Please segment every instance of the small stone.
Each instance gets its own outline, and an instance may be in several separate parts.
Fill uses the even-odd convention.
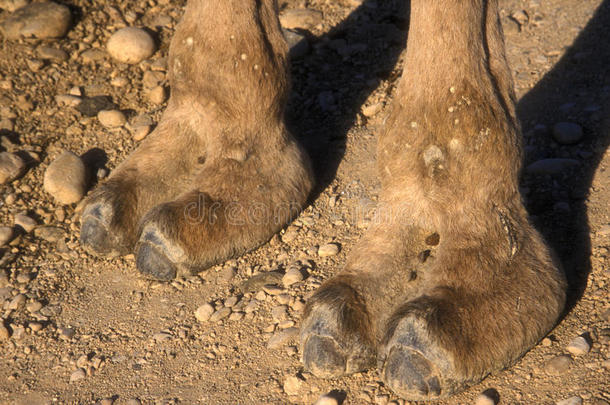
[[[334,243],[330,243],[320,246],[318,250],[318,255],[321,257],[328,257],[336,255],[339,251],[339,246]]]
[[[267,348],[275,350],[280,348],[288,342],[297,338],[299,333],[299,329],[295,327],[291,327],[286,329],[277,331],[270,338],[267,343]]]
[[[284,392],[288,395],[298,395],[300,391],[302,384],[302,382],[298,377],[294,376],[290,376],[288,377],[287,377],[283,385]]]
[[[70,204],[75,203],[81,200],[85,194],[87,189],[87,172],[84,164],[81,158],[75,154],[69,151],[65,151],[51,163],[45,172],[43,183],[43,189],[61,204]]]
[[[70,382],[75,382],[83,379],[86,377],[86,373],[84,369],[80,368],[76,370],[70,375]]]
[[[306,9],[286,9],[280,14],[279,19],[282,27],[288,29],[308,29],[318,25],[322,21],[323,15],[322,13],[316,10]]]
[[[338,400],[329,394],[324,394],[318,398],[314,404],[315,405],[340,405]]]
[[[301,281],[304,279],[303,275],[300,269],[296,268],[289,268],[285,274],[282,278],[282,282],[285,287],[288,287]]]
[[[552,175],[557,174],[569,168],[576,167],[581,163],[578,160],[565,158],[550,158],[536,161],[527,166],[525,170],[528,174],[543,175]]]
[[[98,112],[97,116],[99,121],[101,125],[107,128],[117,128],[123,126],[127,121],[125,115],[121,111],[117,110],[103,110]]]
[[[553,358],[546,362],[544,368],[547,374],[552,375],[560,375],[565,373],[570,367],[573,363],[572,358],[568,355],[560,355]]]
[[[95,48],[93,49],[89,49],[81,53],[80,56],[84,64],[85,63],[93,63],[101,61],[105,58],[107,54],[103,50]]]
[[[61,339],[67,340],[72,339],[75,335],[75,331],[73,328],[65,327],[61,327],[63,328],[59,328],[59,335]]]
[[[558,122],[553,127],[553,138],[559,143],[565,145],[574,144],[578,142],[582,139],[583,135],[583,131],[581,126],[575,123],[567,122]]]
[[[273,308],[272,308],[271,312],[272,318],[273,316],[274,321],[279,322],[285,320],[287,317],[287,307],[283,305],[281,305]]]
[[[552,340],[548,338],[544,338],[541,343],[543,347],[550,347],[552,344]]]
[[[173,337],[172,336],[170,333],[164,332],[158,332],[153,335],[153,340],[158,343],[158,342],[162,342],[168,340],[169,340]]]
[[[109,39],[107,43],[107,49],[112,58],[120,62],[132,64],[138,63],[152,56],[156,49],[153,38],[145,30],[134,27],[126,27],[115,32]]]
[[[48,60],[55,62],[63,62],[68,60],[69,56],[64,50],[45,46],[40,46],[37,50],[38,55],[41,59]]]
[[[71,13],[68,7],[51,2],[35,2],[17,10],[0,25],[0,29],[8,40],[14,40],[23,37],[33,37],[41,39],[48,38],[58,38],[63,37],[67,33],[71,23]]]
[[[14,233],[14,232],[12,227],[11,227],[4,226],[0,227],[0,246],[4,246],[12,240]]]
[[[231,308],[226,307],[222,307],[222,308],[215,312],[210,316],[210,322],[218,322],[226,318],[230,315],[232,311]]]
[[[238,297],[234,296],[227,298],[224,303],[224,306],[231,308],[235,306],[239,300]]]
[[[43,325],[41,323],[37,322],[30,322],[28,325],[30,329],[34,332],[38,332],[43,329]]]
[[[196,319],[200,322],[204,322],[208,321],[215,310],[213,306],[211,304],[207,303],[203,305],[202,305],[195,310],[195,315]]]
[[[132,131],[133,139],[136,141],[140,141],[144,139],[151,131],[153,126],[149,125],[139,125],[135,127],[132,127]]]
[[[34,234],[35,236],[44,240],[48,242],[54,243],[64,239],[66,236],[66,232],[62,228],[51,226],[42,226],[35,229]]]
[[[278,323],[278,328],[282,330],[292,328],[295,324],[295,322],[291,320],[285,320]]]
[[[569,398],[561,400],[556,402],[556,405],[581,405],[583,402],[581,397],[577,396],[574,396]]]
[[[28,233],[32,231],[36,226],[37,224],[35,220],[24,213],[19,213],[14,216],[14,223],[15,225],[20,227]]]
[[[152,103],[157,104],[161,104],[165,102],[167,98],[167,92],[164,86],[156,86],[149,91],[148,96],[149,99]]]
[[[38,311],[44,306],[38,301],[31,301],[26,305],[26,309],[31,313],[33,313]]]
[[[130,399],[126,401],[126,405],[141,405],[141,401],[138,399]]]
[[[272,271],[270,272],[265,272],[257,274],[251,277],[247,280],[242,283],[240,287],[241,291],[246,292],[253,292],[258,291],[263,288],[263,287],[280,283],[283,276],[280,272]]]
[[[259,306],[259,302],[257,300],[253,300],[249,302],[244,309],[244,312],[247,314],[254,312],[258,307]]]
[[[590,350],[591,347],[589,343],[586,338],[582,336],[578,336],[567,345],[566,350],[571,353],[578,356],[587,354]]]
[[[55,96],[55,100],[58,105],[61,106],[75,107],[79,106],[82,100],[80,97],[72,95],[66,94],[61,94],[63,95],[59,95]]]
[[[297,32],[290,30],[286,29],[282,29],[283,34],[287,44],[289,48],[289,56],[294,59],[299,59],[305,56],[309,52],[310,48],[309,42],[305,36]]]
[[[292,242],[297,238],[298,234],[296,230],[288,228],[286,231],[282,236],[281,238],[282,242],[288,244]]]
[[[374,116],[380,111],[382,107],[382,103],[373,103],[362,108],[362,113],[365,117],[369,117],[369,118]]]
[[[233,267],[226,267],[221,270],[219,275],[220,279],[226,282],[229,282],[235,277],[236,273],[236,269]]]
[[[4,341],[9,339],[10,338],[10,334],[9,330],[5,327],[2,321],[0,319],[0,341]]]
[[[0,155],[0,184],[4,184],[12,181],[18,178],[25,172],[26,166],[25,162],[18,156],[12,153],[6,152],[2,152]]]
[[[475,400],[474,405],[496,405],[497,403],[494,399],[484,393],[480,393]]]
[[[25,295],[23,294],[18,294],[10,301],[8,305],[8,309],[13,310],[17,310],[25,305],[26,301],[27,300]]]
[[[101,399],[98,403],[100,405],[112,405],[114,402],[115,401],[111,398],[103,398],[105,399]]]

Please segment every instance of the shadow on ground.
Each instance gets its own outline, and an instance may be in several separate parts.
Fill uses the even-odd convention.
[[[526,162],[544,158],[572,158],[580,161],[578,168],[554,176],[536,177],[524,173],[523,183],[530,191],[527,201],[528,208],[539,228],[560,257],[570,285],[568,309],[572,307],[584,292],[591,267],[590,257],[591,253],[590,230],[588,222],[586,202],[595,172],[610,141],[607,118],[610,114],[610,35],[610,1],[606,0],[601,4],[592,18],[556,65],[518,102],[518,114],[522,122],[525,136]],[[561,146],[552,142],[552,124],[565,121],[579,123],[584,129],[584,138],[579,144]]]

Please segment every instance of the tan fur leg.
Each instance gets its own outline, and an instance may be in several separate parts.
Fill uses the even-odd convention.
[[[521,161],[521,135],[515,115],[512,83],[506,62],[498,17],[497,0],[440,1],[412,0],[410,30],[404,70],[390,114],[379,140],[377,159],[382,186],[379,209],[392,213],[389,220],[372,228],[355,250],[338,279],[343,280],[349,274],[350,286],[357,294],[369,321],[357,336],[361,342],[374,342],[371,350],[377,353],[382,378],[391,389],[407,399],[424,400],[447,396],[484,377],[487,373],[512,363],[548,332],[561,314],[565,297],[565,282],[540,236],[530,225],[519,194],[518,177]],[[326,313],[309,312],[301,336],[312,334],[312,325],[336,316],[337,307]],[[349,337],[343,327],[332,329],[333,338],[341,347],[341,340]],[[320,299],[316,293],[307,307],[316,308]],[[305,346],[303,354],[319,352]],[[320,360],[314,367],[321,368],[325,364]],[[351,342],[346,347],[359,347]]]
[[[156,133],[144,142],[91,197],[83,218],[82,241],[96,251],[125,250],[137,245],[137,266],[144,274],[163,279],[173,278],[181,270],[199,270],[253,248],[266,241],[301,210],[313,185],[308,158],[283,124],[284,105],[289,89],[287,51],[280,29],[274,0],[218,1],[190,0],[172,41],[168,60],[171,95],[167,109]]]
[[[183,271],[198,271],[254,248],[265,242],[291,220],[303,208],[312,186],[312,176],[307,156],[283,125],[284,105],[288,91],[287,48],[281,33],[274,1],[235,0],[220,2],[193,0],[188,3],[185,15],[172,41],[169,62],[173,99],[182,120],[203,147],[180,194],[151,210],[141,221],[141,234],[137,247],[137,267],[143,274],[162,279],[169,279]]]

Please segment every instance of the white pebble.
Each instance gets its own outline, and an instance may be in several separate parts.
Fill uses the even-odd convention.
[[[80,201],[85,194],[87,189],[87,174],[85,166],[81,158],[70,151],[65,151],[51,163],[45,172],[43,183],[43,189],[61,204],[71,204]]]
[[[575,355],[584,355],[588,353],[590,349],[590,345],[588,341],[582,336],[578,336],[568,344],[567,348],[566,346],[567,351]]]
[[[107,43],[107,49],[112,58],[120,62],[134,64],[139,62],[152,56],[156,49],[153,38],[144,30],[136,27],[127,27],[119,30],[111,36]]]
[[[115,128],[123,126],[127,122],[125,115],[121,111],[115,110],[102,110],[97,114],[98,119],[103,126],[107,128]]]
[[[339,246],[334,243],[330,243],[320,246],[318,250],[318,255],[321,257],[327,257],[336,255],[339,251]]]
[[[327,394],[326,394],[319,397],[314,404],[315,405],[339,405],[339,403],[336,398],[333,397]]]
[[[205,304],[200,306],[195,312],[195,316],[198,321],[203,322],[208,321],[215,310],[213,306],[208,303]]]
[[[295,376],[288,376],[283,384],[283,388],[286,394],[291,395],[297,395],[299,392],[301,388],[302,382],[300,379]]]
[[[303,275],[301,271],[299,269],[295,268],[290,268],[285,274],[282,278],[282,282],[285,287],[288,287],[303,280]]]
[[[73,382],[81,380],[85,378],[86,376],[86,374],[84,370],[80,368],[76,370],[70,375],[70,382]]]

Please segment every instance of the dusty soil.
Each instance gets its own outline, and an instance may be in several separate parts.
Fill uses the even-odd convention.
[[[302,370],[292,327],[298,327],[303,302],[322,281],[338,270],[369,222],[366,215],[375,201],[378,188],[374,171],[375,136],[403,67],[400,56],[408,28],[408,13],[402,1],[358,1],[290,0],[282,2],[282,8],[308,8],[323,12],[322,21],[304,31],[310,50],[293,61],[293,89],[288,122],[313,156],[320,184],[309,206],[291,226],[256,251],[193,276],[164,285],[139,278],[132,257],[105,260],[88,255],[78,245],[77,206],[60,206],[41,189],[44,170],[64,148],[82,156],[94,178],[103,177],[138,145],[128,128],[105,130],[96,119],[54,100],[78,86],[82,97],[106,96],[132,120],[142,113],[157,121],[164,106],[149,102],[146,87],[156,80],[165,83],[163,59],[185,1],[153,0],[103,1],[63,0],[73,10],[74,24],[65,38],[54,40],[21,40],[0,42],[0,110],[2,147],[29,159],[26,175],[0,188],[0,224],[12,226],[15,214],[26,211],[40,224],[61,227],[66,234],[51,242],[25,232],[2,249],[0,264],[0,315],[10,337],[0,338],[0,403],[35,404],[58,403],[138,403],[228,404],[239,403],[313,403],[320,395],[333,390],[349,404],[405,404],[383,386],[375,370],[336,380],[320,380]],[[610,271],[608,267],[610,156],[606,151],[610,135],[610,0],[501,0],[509,60],[514,74],[524,132],[525,165],[546,158],[576,158],[578,165],[553,175],[536,175],[524,170],[522,187],[532,218],[559,254],[570,281],[570,304],[565,316],[549,336],[509,369],[495,374],[442,404],[473,403],[482,390],[493,389],[503,404],[551,404],[577,395],[586,405],[610,403]],[[130,66],[113,62],[103,49],[110,34],[126,24],[147,27],[157,38],[160,48],[150,60]],[[288,287],[243,288],[243,282],[260,273],[266,283],[277,281],[271,271],[283,272],[291,265],[307,270],[307,279]],[[577,144],[561,145],[553,140],[552,126],[563,121],[579,123],[585,135]],[[217,322],[196,320],[194,311],[206,302],[218,309],[232,305],[231,315]],[[39,55],[41,45],[65,50],[69,57],[64,61],[43,60]],[[592,349],[583,355],[570,354],[565,347],[583,333]],[[551,370],[546,362],[566,353],[572,360],[566,370]],[[341,245],[339,255],[318,257],[317,246],[331,242]],[[0,20],[11,14],[2,10]]]

